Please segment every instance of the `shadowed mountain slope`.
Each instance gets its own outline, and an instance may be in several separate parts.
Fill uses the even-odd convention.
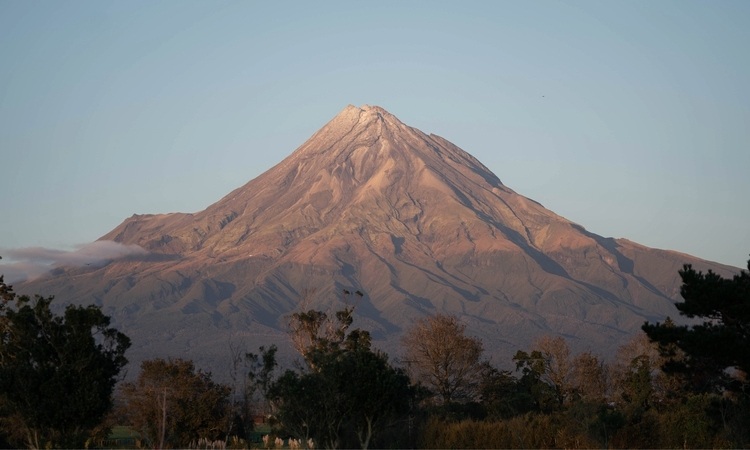
[[[97,267],[56,270],[56,275],[20,286],[20,291],[53,294],[65,302],[97,303],[134,342],[130,357],[136,361],[147,357],[188,356],[218,372],[229,366],[229,342],[245,341],[248,351],[273,341],[286,349],[285,316],[301,308],[337,309],[344,302],[356,303],[357,325],[373,332],[376,345],[397,356],[400,336],[414,319],[439,312],[459,315],[473,334],[481,338],[496,364],[508,366],[512,354],[543,334],[563,334],[577,350],[589,349],[606,356],[632,336],[646,320],[654,321],[677,315],[672,303],[679,298],[679,270],[685,262],[726,275],[737,270],[675,252],[651,249],[623,239],[605,238],[592,233],[511,190],[475,158],[444,139],[407,126],[381,107],[347,107],[286,159],[201,212],[191,214],[134,215],[100,239],[141,246],[149,253]],[[364,291],[364,297],[342,295],[343,289]]]

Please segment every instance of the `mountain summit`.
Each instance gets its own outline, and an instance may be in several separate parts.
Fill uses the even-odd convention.
[[[22,286],[23,291],[53,294],[63,301],[98,304],[134,342],[133,360],[157,356],[189,356],[204,364],[228,364],[230,339],[248,338],[251,347],[272,342],[285,343],[285,316],[301,308],[338,309],[342,302],[355,302],[359,326],[371,331],[378,346],[397,354],[399,337],[416,318],[437,313],[457,314],[484,343],[498,364],[510,363],[510,356],[542,334],[563,334],[574,347],[606,355],[632,336],[646,320],[655,321],[676,313],[672,304],[679,296],[678,269],[685,263],[727,275],[734,269],[678,253],[651,249],[626,240],[599,237],[510,189],[475,158],[443,138],[411,128],[379,106],[347,107],[283,161],[198,214],[134,215],[100,239],[141,246],[149,254],[114,261],[105,266],[58,270],[54,276]],[[350,299],[344,291],[365,293]]]

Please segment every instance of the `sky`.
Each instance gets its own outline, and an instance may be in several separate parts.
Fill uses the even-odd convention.
[[[410,126],[444,137],[479,159],[511,188],[598,235],[629,239],[650,247],[675,250],[745,269],[750,252],[750,26],[750,1],[461,1],[360,2],[88,1],[36,2],[0,0],[0,252],[5,266],[71,260],[88,251],[123,252],[94,242],[134,213],[198,212],[281,161],[347,105],[380,105]]]

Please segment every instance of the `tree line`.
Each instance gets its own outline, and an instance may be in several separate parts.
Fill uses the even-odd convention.
[[[347,306],[338,311],[301,310],[288,316],[288,331],[301,360],[292,368],[279,368],[276,346],[262,347],[254,354],[231,348],[235,365],[232,385],[215,382],[212,374],[183,359],[155,359],[143,361],[135,381],[121,381],[130,339],[110,326],[110,319],[94,306],[67,306],[62,314],[52,313],[52,297],[18,295],[0,279],[0,443],[7,447],[50,448],[102,447],[113,425],[126,425],[139,434],[137,446],[155,448],[201,447],[378,448],[611,448],[744,447],[750,444],[750,345],[750,275],[744,270],[730,279],[698,271],[687,265],[680,272],[682,302],[675,304],[679,314],[693,319],[693,325],[678,325],[671,319],[646,325],[609,363],[590,352],[573,354],[563,337],[541,336],[530,348],[517,351],[512,360],[515,370],[500,370],[483,357],[483,342],[467,333],[466,326],[454,315],[436,315],[419,320],[404,334],[400,361],[373,347],[369,331],[353,327],[355,307]],[[259,416],[271,427],[262,441],[251,439]],[[363,296],[362,291],[343,291],[346,296]]]

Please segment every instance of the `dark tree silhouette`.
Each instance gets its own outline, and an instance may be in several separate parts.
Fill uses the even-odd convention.
[[[82,448],[92,431],[112,408],[112,393],[120,372],[127,362],[124,353],[130,345],[129,337],[110,327],[110,319],[95,306],[67,306],[62,316],[54,314],[49,307],[54,297],[35,296],[34,300],[26,296],[17,296],[0,275],[0,293],[2,300],[0,307],[0,399],[3,428],[16,431],[9,436],[12,444],[40,448],[47,446],[77,447]]]
[[[269,385],[268,396],[276,417],[284,432],[306,442],[308,438],[327,448],[357,445],[350,441],[345,441],[346,436],[356,435],[356,443],[367,449],[381,433],[409,412],[414,394],[407,376],[402,370],[392,367],[384,353],[371,349],[369,332],[358,329],[351,329],[353,308],[348,307],[335,313],[335,321],[329,319],[327,314],[314,310],[293,314],[290,318],[290,332],[308,367],[301,372],[288,370]]]
[[[690,326],[677,326],[668,319],[665,323],[644,324],[643,329],[652,341],[657,342],[667,359],[664,369],[669,372],[684,374],[691,389],[700,392],[708,392],[726,389],[737,392],[748,389],[748,376],[750,369],[750,275],[744,270],[730,279],[723,278],[710,270],[706,273],[697,272],[688,264],[679,273],[683,283],[680,291],[684,301],[675,305],[681,314],[689,318],[701,318],[704,322]]]
[[[173,360],[156,359],[144,361],[141,365],[141,371],[136,381],[123,384],[123,395],[125,402],[125,409],[133,427],[139,431],[153,448],[178,447],[186,447],[200,438],[216,439],[224,438],[229,427],[231,417],[229,401],[230,387],[213,381],[210,372],[196,371],[192,361],[180,359]]]

